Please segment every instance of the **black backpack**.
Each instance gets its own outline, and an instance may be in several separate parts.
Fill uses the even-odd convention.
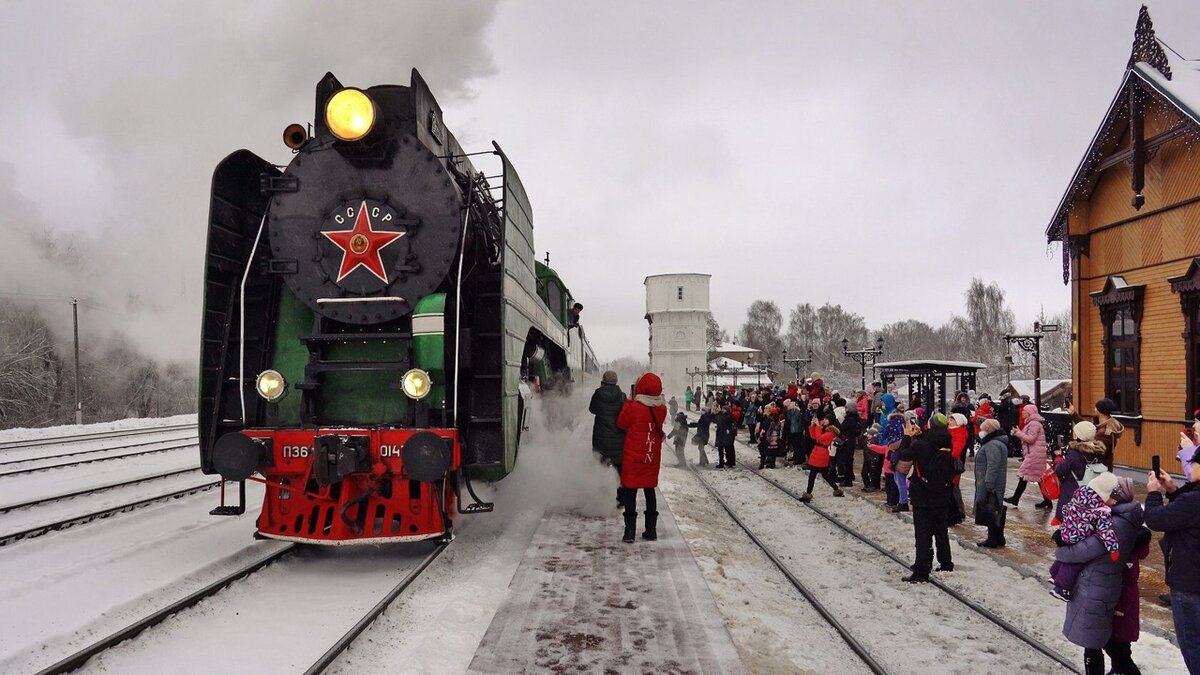
[[[956,471],[954,459],[948,449],[937,451],[923,462],[914,462],[915,475],[930,493],[943,494],[949,492],[953,487],[953,479],[961,470]],[[957,462],[961,467],[961,462]]]

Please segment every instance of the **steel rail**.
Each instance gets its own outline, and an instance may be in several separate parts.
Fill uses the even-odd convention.
[[[159,623],[174,614],[191,607],[222,590],[231,584],[257,571],[297,549],[299,544],[291,543],[274,552],[217,580],[212,583],[134,623],[92,644],[38,672],[37,675],[57,675],[73,671],[83,666],[89,659]]]
[[[1052,648],[1046,645],[996,614],[935,578],[931,577],[929,582],[945,593],[1035,649],[1075,673],[1083,674],[1074,663]],[[739,461],[740,466],[767,482],[810,509],[831,523],[906,569],[910,569],[910,565],[891,551],[874,542],[836,518],[810,502],[801,501],[800,495],[790,488],[765,475],[758,470]]]
[[[200,467],[191,467],[116,483],[111,483],[84,489],[69,493],[61,494],[9,505],[0,505],[0,513],[42,504],[71,498],[102,491],[141,483],[191,472],[199,471]]]
[[[449,542],[439,543],[429,555],[415,568],[411,571],[382,599],[373,607],[345,634],[311,666],[305,671],[305,675],[317,675],[324,672],[390,605],[400,594],[404,592],[445,549],[449,546]]]
[[[160,439],[128,444],[122,444],[111,447],[76,451],[64,453],[58,453],[18,459],[7,459],[0,462],[0,467],[29,462],[63,458],[102,452],[140,447],[157,443],[166,443],[189,439],[194,439],[193,445],[198,444],[198,435],[192,434],[180,437]]]
[[[60,463],[8,470],[0,473],[0,478],[15,475],[53,469],[84,465],[102,461],[112,460],[198,447],[198,442],[190,442],[156,449],[139,451]],[[51,456],[11,462],[0,462],[0,465],[30,462],[48,459],[57,459],[57,456]],[[90,451],[86,453],[70,453],[74,455],[125,449],[126,448],[109,448],[109,449]],[[162,443],[172,441],[158,441]]]
[[[52,523],[40,525],[16,532],[6,534],[0,533],[0,547],[19,540],[34,538],[51,532],[58,531],[123,512],[130,511],[158,502],[190,495],[204,491],[210,490],[220,485],[220,481],[195,486],[89,513],[60,520]]]
[[[733,511],[724,499],[703,479],[695,468],[688,466],[700,483],[750,539],[826,621],[834,628],[850,648],[868,667],[875,675],[887,675],[888,671],[874,659],[869,652],[828,610],[788,568],[764,542],[759,539],[751,530]]]
[[[90,440],[104,439],[181,430],[186,429],[192,429],[197,426],[193,423],[187,424],[117,430],[80,434],[45,437],[38,437],[30,439],[0,442],[0,451],[21,448],[79,442]]]

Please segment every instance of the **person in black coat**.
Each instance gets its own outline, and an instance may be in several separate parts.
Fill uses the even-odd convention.
[[[1150,472],[1147,485],[1148,493],[1145,504],[1145,523],[1151,530],[1165,533],[1160,543],[1163,552],[1166,569],[1166,583],[1170,589],[1171,605],[1178,644],[1190,673],[1200,673],[1200,550],[1200,453],[1194,442],[1181,432],[1181,448],[1177,456],[1187,483],[1179,488],[1164,469],[1156,476]],[[1200,421],[1196,421],[1193,428],[1200,428]]]
[[[735,421],[728,406],[723,406],[714,417],[716,438],[715,443],[718,455],[717,468],[727,467],[731,468],[735,466],[735,458],[734,441],[736,433]]]
[[[714,416],[710,408],[706,408],[699,418],[697,422],[689,424],[689,427],[696,428],[696,433],[693,439],[699,450],[698,466],[707,466],[709,463],[705,450],[705,445],[709,444],[711,426],[713,421]]]
[[[856,408],[850,406],[843,408],[844,414],[840,422],[839,427],[841,434],[839,438],[840,444],[836,457],[837,479],[841,487],[853,486],[853,467],[858,438],[862,434],[861,421]]]
[[[996,418],[1000,423],[1002,429],[1009,430],[1018,426],[1019,418],[1019,409],[1018,404],[1021,399],[1017,399],[1015,404],[1010,392],[1004,391],[1000,402],[996,404],[995,411]],[[1010,433],[1008,437],[1009,449],[1009,456],[1016,456],[1020,454],[1021,450],[1020,440]]]
[[[913,514],[916,555],[909,575],[901,579],[910,583],[928,582],[933,560],[933,543],[936,542],[938,565],[937,571],[952,571],[954,567],[948,533],[948,516],[953,497],[953,459],[950,454],[951,440],[946,428],[933,428],[923,433],[917,425],[910,423],[904,430],[909,443],[900,450],[900,459],[913,461],[913,470],[909,483],[909,496]]]
[[[624,393],[617,384],[618,378],[617,374],[610,370],[603,374],[600,386],[594,392],[589,405],[589,412],[595,416],[592,437],[593,451],[601,461],[614,467],[619,478],[621,474],[625,432],[616,426],[617,418],[626,399]],[[621,502],[621,491],[619,486],[617,492],[617,502]]]

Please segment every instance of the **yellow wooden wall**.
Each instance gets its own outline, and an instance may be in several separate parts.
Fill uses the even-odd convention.
[[[1089,412],[1095,401],[1104,396],[1104,352],[1100,314],[1089,294],[1102,290],[1109,275],[1121,275],[1129,284],[1146,286],[1140,332],[1142,443],[1136,445],[1132,429],[1119,442],[1116,462],[1148,469],[1151,455],[1173,456],[1178,446],[1178,435],[1185,412],[1186,384],[1184,321],[1178,295],[1172,292],[1167,278],[1184,274],[1193,257],[1200,257],[1200,202],[1180,206],[1180,202],[1200,196],[1200,149],[1181,138],[1162,146],[1145,168],[1145,203],[1139,211],[1132,208],[1131,170],[1127,163],[1116,164],[1101,175],[1089,201],[1072,210],[1072,232],[1090,231],[1089,255],[1080,259],[1073,274],[1073,318],[1078,336],[1074,374],[1075,399],[1082,410]],[[1179,120],[1173,110],[1151,109],[1147,119],[1146,138],[1169,128]],[[1160,214],[1141,216],[1154,210],[1175,206]],[[1104,227],[1129,218],[1137,219],[1108,229]]]

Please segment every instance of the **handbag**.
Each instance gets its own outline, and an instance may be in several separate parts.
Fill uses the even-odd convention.
[[[1006,514],[1007,508],[1000,500],[999,496],[995,493],[989,492],[985,497],[983,501],[976,505],[974,517],[976,525],[990,527],[1003,528],[1006,521]]]
[[[1059,479],[1054,470],[1053,466],[1048,463],[1039,483],[1039,488],[1044,498],[1048,500],[1056,500],[1060,497],[1061,491],[1061,487]]]

